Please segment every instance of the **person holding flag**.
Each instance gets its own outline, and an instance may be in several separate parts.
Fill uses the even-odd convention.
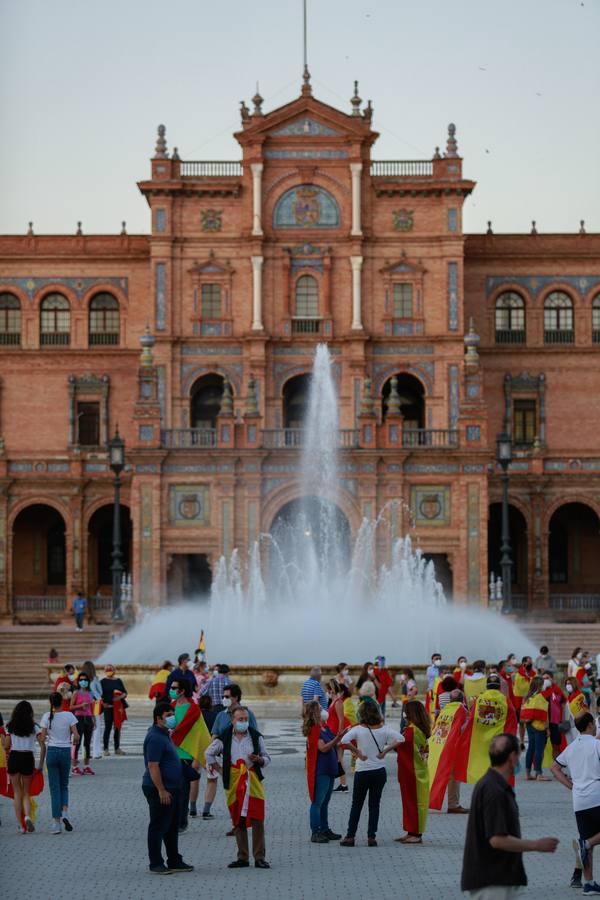
[[[458,689],[451,693],[449,702],[442,708],[435,722],[429,741],[428,767],[430,788],[429,809],[441,810],[446,792],[448,787],[448,811],[451,812],[456,809],[464,810],[459,805],[459,793],[451,795],[451,785],[458,787],[452,776],[460,743],[462,731],[467,719],[467,711],[463,703],[463,694]]]
[[[151,685],[148,692],[148,698],[157,702],[167,699],[167,680],[173,668],[173,664],[169,660],[165,660],[160,668],[153,677]]]
[[[519,724],[519,733],[521,750],[525,749],[524,743],[525,727],[525,723],[520,720],[520,711],[523,701],[528,693],[531,680],[536,674],[531,656],[524,656],[520,666],[514,676],[513,685],[513,693],[515,710]]]
[[[311,802],[310,813],[311,843],[327,843],[331,840],[339,840],[342,836],[333,832],[328,823],[328,809],[338,768],[337,746],[345,734],[345,729],[335,734],[327,724],[327,711],[322,709],[318,700],[312,700],[303,708],[303,733],[307,740],[306,771],[308,791]]]
[[[407,834],[394,840],[404,844],[420,844],[426,827],[429,803],[428,740],[430,736],[430,721],[421,701],[411,700],[404,705],[404,714],[408,724],[404,731],[404,742],[396,747],[398,766],[398,777],[402,799],[403,815],[403,827]]]
[[[489,766],[489,749],[493,738],[503,733],[517,734],[517,722],[514,709],[502,692],[499,675],[489,675],[486,684],[486,690],[478,696],[471,708],[469,719],[461,737],[455,770],[455,776],[458,781],[474,784],[484,775]]]
[[[238,858],[227,866],[232,869],[249,867],[249,849],[247,829],[252,828],[253,854],[256,868],[269,869],[270,865],[266,860],[264,824],[265,814],[265,795],[262,783],[264,779],[262,771],[271,761],[261,734],[249,726],[248,710],[240,705],[235,709],[231,726],[206,749],[206,765],[213,768],[222,775],[226,798],[232,821],[238,849]]]
[[[521,722],[526,724],[528,739],[528,745],[526,757],[526,780],[550,781],[552,779],[543,774],[544,756],[548,736],[549,714],[549,703],[543,693],[544,687],[544,680],[540,675],[531,679],[529,691],[521,707]],[[534,765],[536,774],[531,775],[532,765]]]
[[[173,708],[176,723],[171,735],[182,764],[182,781],[180,795],[179,820],[179,833],[187,831],[191,782],[199,780],[199,767],[205,765],[204,753],[211,740],[209,732],[199,707],[192,699],[192,688],[188,679],[178,681],[173,681],[169,693]]]

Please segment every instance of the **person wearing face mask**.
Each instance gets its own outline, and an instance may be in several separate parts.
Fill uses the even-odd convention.
[[[503,900],[518,896],[518,889],[528,883],[522,859],[523,852],[555,852],[559,842],[556,837],[546,837],[535,840],[526,840],[521,837],[519,811],[511,784],[519,763],[519,744],[515,735],[504,733],[494,737],[489,747],[489,758],[491,766],[477,783],[473,791],[466,834],[461,880],[461,889],[470,893],[471,898],[497,898]]]
[[[71,698],[70,710],[75,716],[77,720],[78,741],[75,746],[72,775],[95,775],[90,765],[92,736],[95,726],[95,720],[93,714],[93,698],[89,688],[89,678],[85,673],[81,672],[78,677],[77,687]],[[78,764],[78,755],[83,740],[85,749],[84,766],[83,771]]]
[[[232,682],[229,676],[230,670],[229,665],[220,663],[216,668],[211,679],[204,684],[200,691],[200,696],[209,695],[211,699],[213,709],[219,712],[225,709],[223,703],[223,699],[225,688]]]
[[[206,751],[206,764],[222,775],[227,802],[235,832],[238,851],[237,859],[228,865],[232,869],[249,867],[248,829],[252,827],[252,848],[256,868],[267,869],[271,867],[265,858],[264,805],[263,770],[271,761],[261,734],[250,727],[248,710],[240,705],[233,713],[232,725],[219,737],[214,739]]]
[[[346,685],[346,686],[352,692],[353,679],[350,677],[348,663],[342,662],[336,665],[336,680]]]
[[[83,663],[81,670],[89,679],[89,689],[94,702],[93,711],[95,723],[92,736],[92,759],[98,759],[102,757],[101,742],[102,704],[102,688],[93,662],[88,660]]]
[[[554,682],[552,673],[543,670],[542,676],[543,680],[542,689],[542,693],[549,705],[549,735],[552,748],[552,755],[554,760],[562,750],[563,738],[560,727],[564,717],[564,707],[566,703],[566,698],[560,687]]]
[[[181,762],[168,731],[176,726],[175,716],[169,702],[161,701],[155,707],[153,713],[153,724],[149,729],[144,740],[143,750],[145,769],[142,781],[142,790],[148,803],[150,819],[147,836],[150,874],[167,874],[193,871],[193,867],[183,861],[178,849],[178,829],[181,781]],[[167,858],[167,864],[163,861],[162,850],[163,842],[165,847]]]
[[[188,679],[182,679],[178,682],[173,680],[168,696],[172,702],[175,719],[175,726],[170,737],[176,746],[182,765],[182,780],[180,793],[179,832],[183,833],[187,830],[191,784],[199,782],[199,766],[204,763],[204,751],[210,742],[210,735],[198,706],[192,699],[192,688]],[[194,790],[194,805],[197,798],[197,790]]]
[[[526,757],[526,780],[551,781],[550,777],[543,775],[543,763],[548,734],[549,714],[549,703],[542,693],[543,685],[543,677],[535,675],[531,680],[529,691],[521,707],[521,722],[527,725],[528,745]],[[531,772],[533,765],[535,769],[535,776]]]
[[[433,653],[431,657],[431,665],[427,667],[426,673],[427,681],[427,687],[428,691],[432,691],[436,680],[440,674],[440,668],[442,660],[440,653]]]
[[[513,689],[514,705],[519,725],[519,734],[522,751],[525,749],[524,739],[525,733],[525,723],[521,721],[520,713],[523,702],[529,691],[531,679],[536,675],[531,656],[523,656],[521,664],[515,673],[513,680]]]
[[[189,653],[183,653],[178,656],[178,663],[177,667],[173,668],[167,676],[165,690],[165,695],[167,697],[173,681],[180,681],[183,679],[188,679],[194,692],[197,688],[196,678],[189,666],[190,661],[190,657]]]
[[[60,692],[63,696],[63,711],[69,711],[70,705],[71,693],[76,680],[76,676],[75,667],[71,664],[66,664],[63,668],[63,673],[59,675],[54,684],[53,692]],[[63,685],[68,686],[68,697],[66,691]]]
[[[360,697],[365,695],[362,691],[364,684],[368,682],[373,685],[376,697],[380,687],[380,683],[376,675],[375,668],[372,662],[366,661],[362,668],[356,683],[356,687]]]
[[[454,679],[457,684],[462,687],[464,682],[464,678],[466,674],[471,674],[468,668],[467,660],[465,656],[460,656],[457,660],[456,666],[452,674]]]
[[[322,710],[318,701],[312,701],[303,709],[303,733],[307,740],[306,765],[307,784],[311,803],[309,817],[311,832],[311,843],[327,843],[331,840],[341,840],[341,834],[337,834],[330,828],[328,820],[328,809],[338,768],[338,756],[336,750],[347,729],[344,729],[336,734],[329,728],[327,722],[328,714],[326,710]]]
[[[120,747],[120,733],[123,722],[126,718],[126,700],[127,692],[122,679],[116,676],[114,665],[106,664],[104,672],[104,676],[100,681],[102,692],[103,716],[104,714],[103,755],[106,757],[110,755],[109,746],[111,731],[114,725],[114,747],[115,755],[126,755]]]
[[[214,721],[211,731],[212,736],[220,736],[227,728],[231,726],[234,712],[241,704],[242,698],[242,691],[239,685],[231,683],[224,689],[222,702],[224,709],[218,713]],[[254,713],[248,708],[250,727],[258,732],[258,727]]]

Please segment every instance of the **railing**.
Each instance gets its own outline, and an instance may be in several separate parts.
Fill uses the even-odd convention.
[[[205,448],[211,448],[216,447],[216,442],[217,432],[215,428],[192,428],[188,429],[170,429],[161,431],[161,447],[172,449]]]
[[[582,610],[596,610],[600,609],[600,594],[550,594],[550,608],[554,610],[567,610],[571,611]]]
[[[60,332],[52,333],[42,332],[40,335],[40,344],[43,346],[68,346],[70,343],[70,332]]]
[[[111,595],[96,595],[91,598],[91,608],[94,613],[112,613],[113,607],[113,600]]]
[[[547,344],[570,344],[574,343],[574,332],[572,329],[566,330],[560,330],[544,330],[544,342]]]
[[[513,593],[511,595],[511,604],[513,609],[517,611],[525,611],[528,606],[528,599],[527,594]]]
[[[21,337],[19,332],[10,333],[12,332],[0,332],[0,345],[9,346],[16,346],[20,345]]]
[[[309,318],[294,318],[292,321],[292,334],[320,334],[321,330],[321,320],[317,318],[313,319]]]
[[[451,429],[404,429],[402,433],[402,444],[403,448],[423,447],[432,448],[449,449],[458,447],[458,431]]]
[[[371,161],[371,176],[397,177],[431,177],[433,174],[433,162],[428,160],[384,160],[382,161]]]
[[[105,346],[112,345],[114,346],[119,344],[119,333],[117,332],[103,333],[97,332],[89,334],[89,346],[96,346],[100,345]]]
[[[306,433],[305,429],[299,428],[286,428],[282,429],[267,429],[262,431],[262,447],[269,449],[289,449],[302,448],[305,443],[305,437]],[[338,447],[343,448],[354,448],[358,447],[359,439],[359,433],[358,429],[341,429],[338,433]]]
[[[242,175],[243,171],[241,162],[236,161],[181,161],[180,166],[180,177],[238,177]]]
[[[525,330],[507,329],[496,329],[495,338],[497,344],[525,344],[526,336]]]
[[[13,611],[16,613],[23,612],[46,613],[61,613],[65,611],[66,607],[66,597],[56,596],[47,596],[21,595],[13,597]]]
[[[592,334],[592,343],[596,344],[600,343],[600,330],[593,329]]]

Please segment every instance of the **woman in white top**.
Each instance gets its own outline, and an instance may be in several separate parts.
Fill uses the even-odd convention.
[[[576,647],[573,652],[571,657],[568,663],[567,672],[567,677],[576,677],[578,671],[581,666],[582,648],[580,647]]]
[[[8,755],[7,766],[7,773],[13,789],[13,803],[18,825],[18,831],[22,833],[35,831],[31,815],[31,807],[30,788],[35,766],[35,755],[36,743],[41,745],[39,769],[43,767],[46,749],[40,735],[41,729],[34,721],[33,708],[28,701],[23,700],[16,704],[9,722],[6,727],[7,734],[2,736],[2,744]]]
[[[50,711],[44,714],[41,721],[42,731],[42,738],[47,744],[47,767],[50,790],[53,822],[51,830],[52,834],[61,834],[61,819],[66,831],[71,832],[73,828],[68,817],[68,788],[71,763],[71,744],[78,741],[77,719],[73,713],[61,710],[63,699],[59,692],[54,692],[49,697]]]
[[[354,779],[352,802],[346,836],[341,842],[341,846],[354,846],[356,833],[365,799],[369,795],[368,840],[368,847],[377,846],[376,836],[379,817],[381,795],[387,779],[384,758],[386,752],[404,742],[404,736],[384,723],[379,706],[376,701],[366,698],[358,708],[358,724],[346,732],[342,747],[349,750],[356,758],[356,771]]]

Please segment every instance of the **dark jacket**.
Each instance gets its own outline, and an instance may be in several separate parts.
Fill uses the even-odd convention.
[[[222,775],[224,788],[229,790],[230,782],[231,758],[231,752],[233,733],[233,726],[229,726],[219,737],[223,744],[222,765]],[[260,748],[259,744],[260,732],[250,727],[248,731],[252,741],[254,755],[260,755]],[[255,763],[253,767],[260,782],[264,779],[261,767]]]

